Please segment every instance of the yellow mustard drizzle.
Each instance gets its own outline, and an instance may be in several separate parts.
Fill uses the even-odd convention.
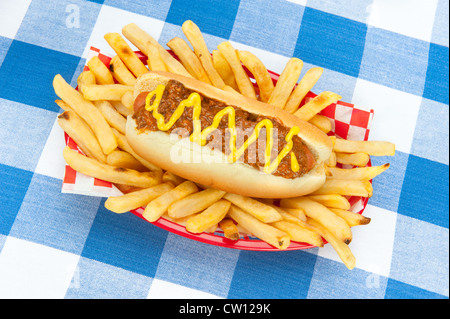
[[[270,174],[277,169],[283,158],[290,152],[291,156],[291,169],[296,173],[299,169],[299,165],[295,154],[291,152],[293,145],[292,138],[299,133],[300,129],[296,126],[293,126],[285,138],[287,143],[272,163],[271,160],[271,154],[273,146],[273,125],[272,121],[268,119],[264,119],[257,123],[253,132],[238,150],[236,146],[236,134],[235,109],[231,106],[226,107],[217,113],[213,119],[213,123],[202,131],[200,118],[201,110],[201,98],[199,94],[194,92],[190,94],[188,98],[180,102],[178,106],[167,122],[165,122],[164,116],[158,112],[158,107],[161,101],[165,86],[161,84],[157,86],[158,87],[147,95],[146,100],[145,109],[151,113],[156,120],[158,129],[162,131],[166,131],[170,129],[181,116],[184,112],[186,107],[193,107],[193,132],[190,137],[190,140],[202,146],[206,145],[208,135],[217,129],[223,117],[228,115],[228,126],[230,134],[230,139],[229,143],[230,153],[227,160],[231,163],[236,162],[244,153],[247,148],[258,139],[260,131],[264,126],[266,130],[266,138],[265,161],[264,172]],[[152,104],[150,103],[153,97],[155,97]]]
[[[294,153],[293,152],[289,153],[291,154],[291,168],[293,172],[295,172],[299,171],[299,167],[300,168],[296,157]]]

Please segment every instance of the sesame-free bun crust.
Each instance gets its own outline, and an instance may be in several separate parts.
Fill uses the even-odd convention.
[[[153,71],[142,75],[137,79],[134,92],[134,98],[140,93],[153,91],[159,83],[165,85],[171,79],[181,82],[186,88],[196,91],[202,95],[240,108],[249,112],[277,118],[285,125],[289,127],[296,126],[300,128],[299,136],[312,152],[316,161],[315,167],[308,173],[298,178],[291,179],[264,173],[242,162],[229,163],[226,156],[220,151],[211,149],[192,142],[187,138],[180,139],[175,135],[159,131],[137,130],[135,120],[128,115],[126,130],[126,136],[130,145],[138,155],[160,167],[175,174],[205,186],[251,197],[268,198],[284,198],[300,196],[310,193],[321,187],[326,180],[324,162],[331,156],[332,144],[328,136],[310,123],[304,121],[289,113],[265,103],[250,99],[236,93],[224,91],[194,79],[166,72],[157,72]]]

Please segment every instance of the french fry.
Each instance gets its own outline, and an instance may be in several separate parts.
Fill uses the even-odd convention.
[[[328,106],[338,101],[343,97],[333,92],[326,91],[322,92],[305,104],[293,114],[303,120],[308,121],[317,114]]]
[[[122,105],[124,104],[120,101],[109,100],[110,104],[122,115],[125,117],[130,116],[128,115],[133,115],[133,109],[128,109],[126,106]]]
[[[214,225],[205,230],[204,232],[208,233],[212,233],[216,232],[217,228],[218,228],[218,224],[214,224]]]
[[[160,57],[163,61],[168,71],[174,73],[183,75],[188,77],[192,77],[178,60],[177,60],[161,45],[150,35],[146,32],[133,23],[130,23],[122,28],[122,32],[125,37],[143,53],[149,57],[149,49],[153,46],[157,48],[159,52]]]
[[[169,182],[176,186],[180,184],[186,180],[168,171],[167,171],[163,173],[162,180],[164,182]]]
[[[356,260],[348,245],[343,242],[337,238],[329,231],[318,222],[312,218],[308,218],[307,223],[329,243],[335,250],[338,255],[345,265],[350,270],[354,268],[356,264]]]
[[[188,40],[191,44],[193,48],[195,55],[197,56],[201,63],[210,80],[211,84],[216,87],[222,89],[225,85],[225,83],[217,71],[214,67],[211,55],[209,50],[205,42],[202,34],[200,30],[196,24],[190,20],[186,20],[182,25],[182,30]]]
[[[307,217],[303,220],[300,219],[293,215],[289,213],[287,208],[280,208],[280,214],[282,215],[283,221],[289,222],[289,223],[297,225],[303,229],[308,231],[302,231],[301,235],[306,236],[300,240],[318,247],[323,247],[324,243],[321,236],[316,232],[306,223]]]
[[[351,207],[350,203],[347,198],[339,194],[326,194],[322,195],[311,195],[307,196],[308,198],[317,202],[329,208],[337,208],[347,210]]]
[[[338,179],[361,180],[370,180],[374,178],[388,169],[391,164],[387,163],[380,166],[363,167],[349,168],[349,169],[334,167],[327,167],[326,171],[328,179]]]
[[[364,181],[362,181],[368,193],[368,196],[369,198],[373,196],[373,186],[371,182],[366,180]]]
[[[187,217],[176,219],[171,218],[167,213],[166,211],[161,217],[165,219],[173,222],[184,227],[186,226],[186,222],[189,217],[189,216]]]
[[[111,60],[110,62],[109,69],[112,75],[117,81],[119,83],[123,85],[131,86],[135,86],[136,78],[126,66],[117,54]]]
[[[328,167],[335,167],[337,165],[336,154],[336,153],[332,151],[329,158],[325,161],[325,166]]]
[[[93,72],[95,76],[96,82],[98,84],[115,84],[114,79],[110,71],[106,65],[102,62],[98,56],[93,56],[88,62],[87,60],[87,65],[89,68],[89,70]]]
[[[275,206],[275,203],[276,199],[270,198],[253,198],[263,203],[268,205]]]
[[[235,223],[235,224],[238,230],[240,236],[252,236],[253,234],[241,225],[236,222]],[[233,220],[234,223],[234,220],[230,217],[229,213],[226,218],[229,218]]]
[[[103,100],[99,101],[93,101],[96,106],[101,112],[111,127],[115,128],[116,129],[123,134],[125,134],[126,118],[123,117],[110,103],[110,102]]]
[[[163,54],[159,48],[160,57],[162,58],[162,59],[166,67],[169,72],[182,75],[186,77],[193,78],[193,77],[179,61],[169,54],[170,55]]]
[[[178,219],[174,219],[167,215],[167,213],[162,214],[162,218],[173,222],[184,227],[186,227],[187,221],[190,217],[190,216],[184,218]],[[218,225],[216,224],[203,231],[206,233],[214,233],[217,229]]]
[[[353,153],[346,153],[332,152],[336,154],[336,162],[343,164],[352,165],[352,166],[365,167],[368,163],[370,159],[370,156],[366,153],[359,152]]]
[[[57,100],[59,99],[55,100],[55,103],[62,109],[64,110],[62,111],[71,111],[75,112],[68,104],[61,100]]]
[[[96,178],[114,183],[140,187],[151,187],[160,183],[161,181],[161,177],[153,172],[139,172],[134,170],[116,167],[102,163],[96,160],[83,155],[73,150],[66,146],[63,150],[63,156],[69,166],[78,172]]]
[[[144,189],[146,188],[138,187],[134,186],[126,185],[115,183],[115,187],[124,194],[126,194],[140,190]]]
[[[303,209],[299,208],[289,208],[285,207],[285,208],[281,209],[286,212],[300,220],[305,221],[306,221],[307,218]]]
[[[183,217],[185,218],[175,219],[171,218],[167,213],[162,214],[162,218],[173,222],[184,227],[186,227],[187,221],[191,216]],[[205,233],[213,233],[217,230],[218,224],[216,224],[204,230]]]
[[[214,86],[218,88],[223,89],[226,87],[225,83],[216,70],[212,64],[210,60],[210,56],[203,55],[199,55],[198,57],[201,63],[207,73],[211,83],[213,84],[214,82]]]
[[[82,94],[73,88],[58,74],[54,77],[53,86],[56,94],[66,103],[87,123],[94,133],[98,140],[104,154],[108,154],[117,148],[117,142],[111,128],[102,114],[95,106],[92,102],[88,101],[83,98]]]
[[[148,52],[147,57],[148,55],[147,63],[150,70],[155,71],[167,71],[167,68],[162,58],[161,57],[159,47],[149,44],[148,47]]]
[[[233,92],[231,93],[238,94],[240,96],[242,95],[236,90],[230,86],[226,85],[221,89],[228,92]]]
[[[232,204],[228,201],[220,199],[200,213],[192,216],[187,220],[186,225],[186,230],[193,233],[201,233],[205,231],[213,226],[218,224],[226,215],[231,205]]]
[[[107,209],[114,212],[119,214],[124,213],[137,208],[142,207],[146,205],[154,199],[171,190],[174,186],[169,183],[162,183],[155,186],[150,187],[135,191],[119,196],[114,196],[108,197],[104,204]]]
[[[252,53],[248,51],[237,50],[237,52],[239,59],[246,68],[251,72],[254,77],[259,89],[259,93],[261,101],[268,102],[274,90],[274,85],[272,79],[269,74],[265,66],[261,60]]]
[[[323,241],[320,235],[308,229],[303,227],[298,224],[294,223],[284,220],[276,222],[270,224],[282,231],[287,233],[292,241],[301,242],[307,243],[319,247],[323,247],[324,245]]]
[[[219,44],[218,48],[221,53],[227,61],[231,68],[235,77],[240,93],[245,96],[253,99],[257,99],[255,90],[252,83],[250,79],[243,68],[241,63],[237,55],[236,51],[233,47],[230,42],[226,41]]]
[[[290,113],[294,113],[299,107],[299,106],[307,94],[313,87],[321,76],[323,72],[323,68],[316,67],[308,70],[295,88],[287,101],[284,109]]]
[[[304,210],[307,217],[315,219],[319,222],[335,236],[339,239],[347,244],[351,242],[352,238],[351,230],[345,220],[335,214],[329,209],[323,205],[305,197],[298,197],[296,198],[281,199],[280,205],[282,208],[285,207],[300,208]]]
[[[289,214],[289,209],[294,209],[292,208],[282,207],[278,207],[278,209],[282,217],[282,220],[297,224],[303,227],[307,228],[307,224],[306,223],[307,218],[306,215],[304,220],[300,219],[294,215],[290,213]]]
[[[105,39],[111,47],[116,53],[127,67],[133,74],[136,77],[145,73],[149,71],[146,67],[136,55],[128,44],[119,33],[108,33],[104,35]]]
[[[288,209],[292,209],[293,208],[281,207],[277,207],[282,217],[282,220],[297,224],[302,225],[300,226],[306,225],[305,223],[307,219],[306,215],[304,220],[302,220],[300,219],[288,212]]]
[[[323,131],[323,132],[328,133],[330,132],[332,128],[332,124],[329,118],[325,116],[317,114],[316,115],[312,117],[309,121],[311,123]]]
[[[219,222],[218,226],[223,230],[224,234],[225,237],[232,240],[238,240],[240,237],[238,228],[231,218],[225,218]]]
[[[370,182],[366,181],[354,180],[327,179],[322,187],[310,194],[313,195],[338,194],[345,196],[352,196],[371,197],[373,190]]]
[[[352,227],[362,225],[366,225],[370,223],[371,219],[371,218],[362,215],[345,209],[334,208],[330,208],[330,210],[334,212],[337,215],[344,219],[350,227]]]
[[[122,95],[121,100],[122,104],[127,108],[134,111],[134,102],[133,91],[127,91]]]
[[[278,211],[275,208],[249,197],[244,196],[236,194],[226,193],[223,198],[231,202],[231,203],[255,217],[259,220],[265,223],[269,223],[281,220],[282,218]]]
[[[178,37],[174,37],[166,44],[178,57],[183,65],[190,74],[196,79],[206,83],[211,84],[209,78],[196,54],[192,51],[188,44],[182,39]]]
[[[181,218],[195,214],[200,212],[213,204],[219,200],[225,195],[224,191],[209,188],[195,193],[188,196],[182,199],[171,204],[168,208],[168,215],[172,218],[176,219]]]
[[[193,193],[198,191],[197,185],[190,181],[186,181],[171,190],[156,198],[148,203],[143,213],[143,217],[150,222],[154,222],[160,218],[167,210],[170,205],[176,201],[181,199]]]
[[[333,136],[329,136],[329,138],[332,144],[332,147],[334,147],[337,137],[332,135]]]
[[[262,222],[256,218],[234,205],[231,205],[228,214],[236,223],[244,228],[252,234],[257,237],[275,247],[281,250],[288,248],[290,244],[290,238],[288,234],[266,223]]]
[[[121,133],[117,130],[113,128],[113,133],[117,139],[118,147],[124,151],[128,152],[146,167],[150,170],[156,173],[162,177],[163,171],[162,173],[162,169],[146,160],[140,156],[132,149],[127,140],[125,135]]]
[[[267,103],[273,105],[282,109],[284,109],[285,105],[295,86],[300,76],[303,65],[303,61],[294,57],[290,58],[282,72],[272,93]]]
[[[124,94],[129,91],[133,91],[133,87],[120,84],[110,84],[106,85],[83,85],[81,92],[86,100],[92,101],[107,100],[113,100],[120,101],[123,95]]]
[[[219,74],[220,76],[223,80],[225,84],[225,88],[227,86],[232,88],[236,93],[239,89],[236,82],[234,74],[230,67],[228,63],[219,50],[213,50],[212,54],[213,64],[214,67]]]
[[[102,150],[100,145],[97,139],[92,131],[86,123],[72,110],[68,110],[59,115],[57,121],[60,126],[77,144],[86,155],[99,161],[105,163],[106,161],[106,157]]]
[[[130,154],[128,152],[122,151],[117,149],[110,153],[106,158],[106,163],[109,165],[117,167],[121,167],[143,172],[148,170],[148,168],[146,167]]]
[[[333,151],[341,153],[352,153],[361,152],[365,153],[369,155],[378,156],[391,156],[395,155],[395,144],[389,142],[381,141],[362,141],[346,140],[338,138],[334,142]]]
[[[278,211],[282,217],[287,213],[291,216],[295,217],[297,219],[304,221],[306,221],[306,217],[307,218],[303,209],[299,208],[285,207],[282,208],[274,204],[266,203],[268,205],[272,207]]]
[[[77,83],[78,91],[81,91],[83,85],[88,84],[86,85],[96,84],[96,79],[94,73],[90,70],[85,71],[81,72],[77,79]]]
[[[158,47],[162,47],[152,36],[133,23],[125,25],[122,29],[122,34],[135,46],[143,53],[148,56],[148,52],[147,51],[150,44]]]

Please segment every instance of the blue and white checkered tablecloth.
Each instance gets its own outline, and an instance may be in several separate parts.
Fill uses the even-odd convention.
[[[356,1],[296,0],[234,0],[230,1],[134,0],[0,0],[0,298],[215,298],[244,299],[357,298],[390,299],[394,298],[447,299],[449,295],[449,6],[447,0],[360,0]],[[370,139],[394,142],[397,150],[394,157],[372,157],[373,165],[391,163],[390,169],[373,181],[374,193],[365,212],[372,220],[368,226],[354,227],[351,248],[357,260],[354,270],[348,270],[330,246],[299,251],[267,252],[243,251],[204,244],[168,232],[142,220],[132,214],[114,214],[104,208],[104,198],[60,193],[65,164],[61,154],[64,143],[56,118],[61,111],[53,101],[57,98],[51,85],[54,75],[59,73],[73,86],[86,61],[86,55],[90,45],[112,52],[102,36],[108,32],[120,32],[123,25],[134,22],[164,44],[175,36],[183,36],[180,25],[190,18],[200,27],[210,49],[227,39],[237,48],[245,48],[254,53],[273,71],[280,73],[290,57],[303,59],[305,71],[313,66],[324,67],[323,75],[314,88],[315,93],[327,90],[339,93],[343,101],[373,108],[375,113]]]

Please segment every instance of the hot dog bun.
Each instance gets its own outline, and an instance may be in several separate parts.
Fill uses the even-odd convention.
[[[224,91],[194,79],[171,73],[153,71],[142,75],[137,79],[134,91],[135,98],[142,92],[151,92],[160,84],[165,85],[171,79],[181,82],[187,88],[197,92],[204,96],[238,107],[249,112],[278,119],[287,127],[298,126],[300,129],[299,136],[312,152],[316,161],[313,169],[300,177],[291,179],[264,173],[242,162],[230,163],[222,152],[218,150],[212,150],[191,141],[187,138],[180,139],[175,135],[160,131],[139,131],[136,127],[136,121],[129,115],[127,119],[126,136],[129,144],[138,155],[160,167],[184,178],[188,179],[205,186],[251,197],[268,198],[286,198],[304,195],[312,192],[321,187],[326,180],[324,162],[330,157],[332,149],[332,143],[328,136],[310,123],[304,121],[289,113],[265,103],[254,100],[232,92]],[[191,160],[184,160],[187,154]],[[183,154],[182,160],[179,154]]]

